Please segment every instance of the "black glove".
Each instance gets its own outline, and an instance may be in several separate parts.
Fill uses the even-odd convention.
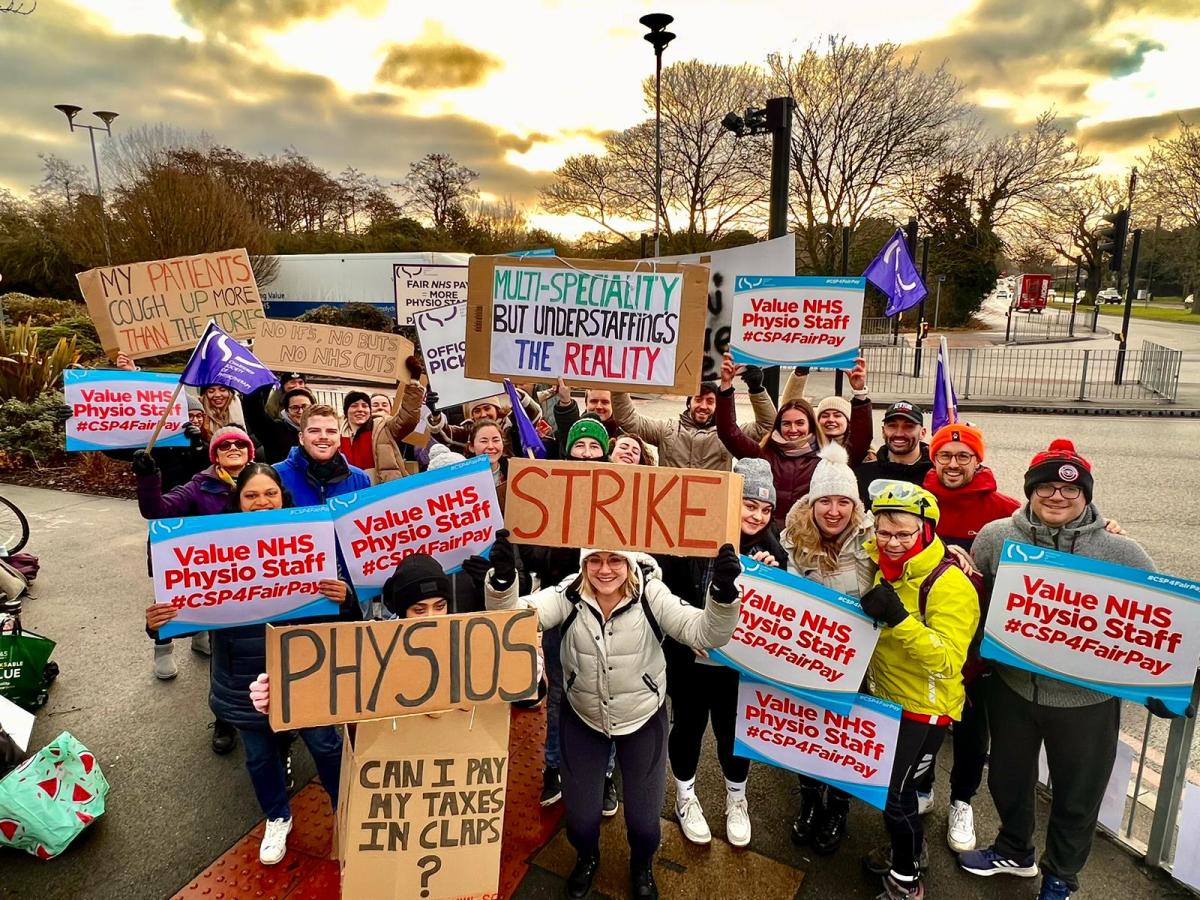
[[[64,423],[73,416],[73,410],[71,406],[63,404],[55,408],[54,413],[54,417],[57,423]]]
[[[478,585],[482,585],[487,574],[493,568],[493,563],[488,559],[479,555],[472,555],[463,562],[462,568]]]
[[[888,581],[883,581],[866,593],[861,599],[861,605],[863,609],[870,617],[891,627],[895,627],[908,617],[908,612],[892,585]]]
[[[1171,719],[1183,717],[1188,718],[1194,718],[1195,714],[1195,708],[1190,704],[1182,714],[1173,712],[1166,707],[1160,699],[1156,698],[1148,698],[1145,704],[1146,708],[1155,716],[1160,718]]]
[[[183,433],[193,445],[203,441],[202,429],[198,426],[190,422],[183,427]]]
[[[439,394],[431,389],[426,392],[424,404],[428,409],[431,415],[437,413],[439,398]]]
[[[748,389],[749,393],[757,393],[762,390],[764,381],[764,373],[762,367],[751,365],[747,365],[744,369],[741,376]]]
[[[516,575],[515,564],[515,550],[509,539],[509,530],[501,529],[497,533],[490,555],[491,567],[493,571],[492,580],[493,587],[503,590],[513,583]]]
[[[135,475],[142,476],[153,475],[158,471],[158,467],[149,452],[143,449],[135,450],[131,463],[132,469]]]
[[[737,599],[738,595],[736,581],[742,572],[740,560],[737,553],[732,544],[726,544],[720,547],[714,566],[712,584],[712,593],[715,600],[720,603],[727,604]]]

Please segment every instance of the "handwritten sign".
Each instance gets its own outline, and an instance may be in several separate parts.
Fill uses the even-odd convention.
[[[1188,704],[1200,654],[1200,583],[1014,542],[1005,541],[992,593],[981,652],[987,658],[1139,703],[1155,697],[1173,712],[1182,713]]]
[[[821,692],[820,702],[846,713],[853,704],[878,640],[878,630],[855,599],[808,580],[742,556],[742,574],[738,580],[741,603],[738,625],[728,645],[710,652],[710,657],[747,675],[798,692]]]
[[[465,377],[465,370],[467,306],[465,302],[414,314],[413,319],[430,383],[439,396],[439,408],[443,409],[493,395],[498,387],[492,382]]]
[[[73,411],[66,423],[66,450],[85,451],[144,448],[178,385],[178,375],[163,373],[68,369],[63,372],[65,402]],[[156,445],[170,447],[187,446],[189,442],[182,429],[188,424],[186,399],[181,395],[175,402]]]
[[[467,375],[472,378],[498,380],[506,376],[522,381],[552,381],[561,375],[569,384],[623,390],[632,384],[653,386],[663,393],[692,393],[699,387],[707,271],[699,266],[608,261],[494,257],[476,257],[471,260],[467,332]]]
[[[735,752],[740,756],[813,777],[853,795],[880,809],[884,808],[894,762],[902,709],[898,705],[861,693],[848,713],[840,712],[793,692],[745,677],[739,683],[737,720],[735,726]]]
[[[739,544],[742,476],[733,473],[710,470],[597,465],[587,462],[536,460],[514,458],[509,461],[504,520],[514,542],[557,547],[590,547],[695,556],[715,557],[722,543]]]
[[[468,294],[468,265],[425,265],[393,264],[397,322],[402,325],[414,324],[415,315],[426,310],[466,302]]]
[[[272,684],[270,723],[275,731],[446,710],[465,703],[507,703],[536,695],[537,616],[532,609],[365,622],[340,622],[267,629],[267,668]]]
[[[151,521],[149,529],[155,600],[161,604],[170,604],[179,612],[176,618],[159,630],[159,637],[168,638],[184,633],[304,617],[338,614],[339,606],[318,593],[318,582],[337,578],[336,543],[329,511],[322,506]]]
[[[346,740],[338,814],[338,855],[342,863],[342,897],[402,898],[468,898],[497,896],[508,768],[509,708],[502,704],[447,712],[436,717],[424,716],[359,723]]]
[[[277,370],[299,369],[310,374],[326,375],[353,382],[365,382],[389,384],[405,383],[410,379],[404,362],[414,352],[413,343],[398,335],[353,328],[283,320],[263,319],[258,322],[253,351],[263,363]]]
[[[91,269],[76,276],[104,349],[111,354],[122,351],[134,360],[194,348],[211,318],[227,333],[236,337],[254,337],[258,321],[264,317],[263,305],[246,250],[236,250]]]
[[[779,276],[740,275],[736,278],[732,317],[731,352],[735,362],[762,366],[799,365],[838,368],[853,366],[859,350],[866,279],[859,277]]]
[[[434,556],[447,572],[457,571],[469,556],[484,553],[494,544],[496,530],[504,526],[494,481],[487,458],[482,456],[328,500],[350,580],[363,600],[379,595],[386,580],[404,558],[416,552]]]

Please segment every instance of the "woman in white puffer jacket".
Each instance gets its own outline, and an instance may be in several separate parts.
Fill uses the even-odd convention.
[[[723,545],[716,560],[710,595],[701,610],[673,595],[657,575],[657,567],[647,555],[585,548],[581,555],[581,571],[560,583],[519,598],[508,532],[500,530],[490,556],[493,567],[485,582],[488,609],[536,608],[542,630],[563,627],[561,654],[566,702],[562,707],[560,739],[564,798],[568,836],[579,857],[567,883],[567,896],[583,898],[590,890],[599,862],[599,839],[605,772],[610,745],[615,743],[623,778],[633,898],[657,898],[651,861],[660,841],[660,816],[665,794],[667,732],[666,697],[666,663],[661,647],[664,634],[699,651],[724,645],[730,638],[740,615],[736,580],[742,569],[733,545]]]

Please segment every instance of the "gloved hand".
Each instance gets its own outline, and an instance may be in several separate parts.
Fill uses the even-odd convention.
[[[714,566],[714,572],[712,582],[712,589],[713,597],[717,602],[727,604],[733,602],[738,596],[736,581],[742,572],[741,564],[737,552],[732,544],[726,544],[720,547]]]
[[[742,372],[741,376],[748,389],[749,393],[757,393],[762,390],[764,381],[764,373],[761,367],[751,365],[747,365]]]
[[[408,356],[405,361],[405,365],[411,379],[415,381],[419,379],[425,372],[425,368],[422,362],[415,356]]]
[[[198,442],[202,441],[202,432],[199,426],[190,422],[183,427],[183,433],[194,446]]]
[[[862,608],[870,617],[891,627],[895,627],[908,617],[908,612],[892,585],[888,581],[883,581],[865,593],[861,599]]]
[[[501,529],[497,533],[490,555],[491,566],[493,571],[492,578],[492,586],[498,589],[504,589],[511,585],[516,577],[515,562],[515,550],[509,539],[510,532],[506,529]]]
[[[1170,719],[1183,717],[1190,718],[1194,718],[1195,714],[1195,709],[1190,703],[1183,714],[1173,712],[1167,708],[1159,698],[1148,698],[1145,704],[1146,708],[1155,716],[1161,718]]]
[[[438,409],[439,395],[436,391],[428,390],[425,396],[424,404],[428,409],[431,415],[436,414]]]
[[[473,555],[463,561],[462,568],[478,585],[482,585],[487,574],[493,567],[492,561],[480,555]]]
[[[143,449],[135,450],[131,463],[132,469],[135,475],[142,476],[153,475],[158,471],[158,467],[149,452]]]
[[[73,410],[71,406],[66,404],[62,404],[55,408],[54,413],[54,417],[57,423],[64,423],[73,416]]]
[[[806,366],[798,366],[794,368],[794,372],[797,377],[806,376],[810,373],[810,367]]]

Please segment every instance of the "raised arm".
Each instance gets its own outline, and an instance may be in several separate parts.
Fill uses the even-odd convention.
[[[623,429],[636,435],[646,442],[658,447],[668,434],[670,423],[664,420],[652,419],[637,413],[627,393],[614,391],[611,395],[612,399],[613,418]]]

